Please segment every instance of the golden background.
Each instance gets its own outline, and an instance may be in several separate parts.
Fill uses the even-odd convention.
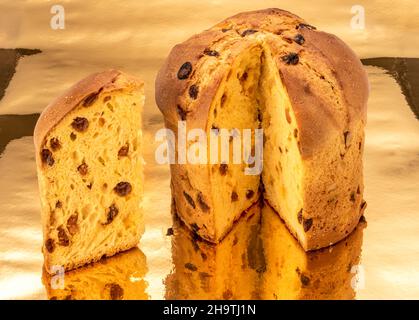
[[[419,298],[419,124],[412,110],[418,110],[418,59],[369,59],[384,57],[400,57],[419,58],[419,8],[415,1],[363,1],[366,23],[364,31],[350,28],[352,1],[193,1],[189,0],[117,1],[60,1],[65,10],[65,30],[52,30],[50,25],[52,1],[22,1],[0,0],[0,60],[0,299],[42,299],[53,296],[99,298],[119,297],[115,281],[122,287],[126,298],[277,298],[308,298],[341,297],[367,299]],[[260,239],[238,225],[228,240],[217,248],[198,245],[178,226],[174,228],[174,236],[167,236],[167,229],[173,225],[170,209],[169,167],[154,164],[154,133],[163,126],[162,118],[154,102],[154,78],[163,60],[174,45],[240,11],[278,7],[297,14],[319,29],[338,35],[354,49],[367,66],[371,88],[365,149],[365,190],[367,227],[336,246],[320,253],[306,254],[284,233],[279,219],[271,221],[277,237],[264,244],[264,258],[258,258]],[[67,275],[68,292],[51,293],[48,278],[42,279],[42,268],[40,210],[31,133],[38,115],[52,99],[88,73],[114,67],[141,77],[146,83],[146,104],[144,109],[145,161],[145,202],[146,231],[137,250]],[[354,279],[354,264],[361,283],[355,292],[350,285]],[[16,48],[41,49],[41,53],[19,50],[2,50]],[[236,234],[249,241],[240,242],[234,247]],[[245,258],[239,260],[231,253],[233,248]],[[263,221],[255,225],[263,231],[266,226]],[[229,270],[239,270],[228,278]]]

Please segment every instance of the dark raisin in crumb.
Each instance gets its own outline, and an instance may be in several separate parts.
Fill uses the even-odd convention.
[[[242,32],[241,36],[243,37],[259,32],[256,30],[252,29],[248,29],[246,30],[243,32]]]
[[[360,194],[360,186],[358,186],[357,189],[357,194]]]
[[[73,142],[77,137],[77,135],[76,134],[72,132],[70,135],[70,138]]]
[[[129,145],[127,144],[123,146],[119,149],[118,154],[118,158],[122,157],[126,157],[128,155],[129,149]]]
[[[229,28],[223,28],[220,30],[224,33],[229,31],[233,29],[231,27]]]
[[[180,68],[177,74],[178,79],[182,80],[187,79],[190,75],[192,71],[192,64],[189,62],[185,62]]]
[[[58,138],[51,138],[50,141],[50,146],[53,151],[59,150],[61,147],[61,146],[60,142]]]
[[[69,217],[67,221],[67,225],[66,225],[68,230],[71,235],[74,235],[76,232],[77,234],[78,228],[77,222],[78,220],[78,214],[76,213]]]
[[[204,50],[204,54],[209,56],[218,57],[219,57],[220,54],[218,54],[220,53],[214,50],[209,50],[211,49],[207,48]]]
[[[311,228],[313,223],[313,219],[312,218],[306,219],[303,218],[303,228],[305,232],[308,232]]]
[[[105,103],[109,101],[110,99],[111,101],[111,96],[106,96],[105,98],[104,96],[103,102]]]
[[[351,136],[350,132],[349,131],[345,131],[344,134],[344,143],[346,148],[348,148],[350,144]]]
[[[174,233],[173,228],[171,227],[167,229],[166,236],[172,236]]]
[[[208,212],[210,208],[206,203],[203,197],[202,193],[199,193],[197,197],[197,200],[199,205],[202,210],[202,211],[207,212]]]
[[[41,156],[42,162],[50,166],[53,166],[54,162],[55,162],[51,151],[47,149],[43,149],[41,152]]]
[[[294,129],[294,137],[297,138],[298,136],[298,129]]]
[[[297,44],[302,45],[303,45],[305,41],[304,37],[300,34],[297,34],[293,39]]]
[[[53,239],[48,239],[45,243],[45,247],[48,252],[48,253],[52,253],[54,251],[55,247],[55,243]]]
[[[183,194],[188,203],[195,209],[196,208],[195,203],[191,196],[187,193],[184,190]]]
[[[131,185],[129,182],[120,182],[114,187],[114,191],[115,191],[117,195],[121,196],[125,196],[129,194],[132,190],[132,186]]]
[[[286,64],[291,65],[291,64],[294,65],[298,64],[299,60],[299,57],[297,53],[290,53],[282,57],[282,62],[283,60]]]
[[[57,228],[58,234],[58,239],[59,245],[64,246],[69,246],[69,242],[70,242],[67,234],[62,226],[60,226]]]
[[[316,30],[316,27],[313,26],[308,24],[302,23],[301,23],[297,25],[296,28],[297,29],[301,29],[305,28],[311,30]]]
[[[79,165],[77,169],[80,174],[82,175],[86,175],[88,172],[88,166],[87,164],[83,162],[81,165]]]
[[[187,112],[188,111],[186,111],[179,105],[177,105],[177,111],[182,121],[185,121],[186,120]]]
[[[237,192],[233,191],[231,194],[231,201],[233,202],[238,201],[238,197],[239,199]]]
[[[76,117],[73,121],[71,125],[75,130],[79,132],[83,132],[87,129],[89,125],[89,121],[85,118],[81,117]]]
[[[227,173],[228,169],[228,165],[223,163],[224,164],[220,164],[219,169],[219,171],[222,176],[225,176]]]
[[[118,214],[119,213],[119,209],[117,208],[115,204],[112,204],[109,208],[107,214],[107,219],[106,223],[103,224],[106,225],[107,225],[111,223],[115,218]]]
[[[360,208],[363,209],[366,207],[367,203],[364,199],[361,204]]]
[[[301,285],[302,283],[303,287],[305,287],[309,285],[310,283],[310,278],[306,276],[303,274],[301,274],[300,277]]]
[[[118,284],[116,283],[112,283],[105,286],[109,288],[110,295],[110,299],[113,300],[122,300],[124,295],[124,291],[122,287]]]
[[[92,105],[97,99],[99,94],[99,92],[95,92],[90,94],[83,100],[83,105],[84,107],[88,107]]]
[[[254,195],[254,191],[252,190],[247,190],[246,195],[246,197],[247,199],[251,199]]]
[[[350,200],[351,202],[355,202],[355,192],[352,192],[350,195]]]
[[[199,88],[198,86],[194,84],[195,85],[191,85],[189,89],[189,95],[193,100],[197,99],[199,92]]]
[[[61,201],[57,201],[55,207],[56,208],[62,208],[62,204]]]
[[[302,216],[303,210],[304,209],[300,209],[300,210],[297,215],[297,217],[299,224],[301,224],[303,220],[303,214]]]
[[[186,263],[185,265],[185,269],[186,268],[192,271],[197,271],[197,268],[194,264],[190,263]]]

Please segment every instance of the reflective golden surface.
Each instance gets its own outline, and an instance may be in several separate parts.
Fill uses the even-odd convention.
[[[368,227],[360,228],[343,242],[329,249],[309,254],[303,252],[282,226],[280,220],[266,208],[259,220],[257,211],[247,223],[240,222],[222,244],[215,248],[200,242],[195,242],[174,223],[174,236],[166,236],[168,228],[172,226],[169,167],[154,164],[154,133],[163,126],[162,118],[154,102],[154,77],[165,56],[173,45],[239,11],[278,6],[296,13],[320,29],[334,33],[346,41],[362,58],[393,57],[419,58],[418,6],[412,1],[402,1],[395,6],[393,1],[375,0],[365,4],[366,30],[354,30],[350,28],[352,1],[317,1],[314,7],[311,1],[217,1],[167,0],[145,1],[62,1],[66,14],[66,30],[52,30],[49,25],[51,2],[44,0],[25,2],[5,0],[0,3],[0,48],[38,48],[43,52],[31,55],[26,52],[0,50],[0,121],[0,299],[45,299],[54,295],[66,298],[68,292],[52,294],[45,277],[42,282],[42,268],[40,210],[31,133],[37,116],[50,101],[67,87],[89,73],[113,67],[141,76],[146,83],[147,100],[144,112],[144,133],[146,142],[145,191],[146,231],[139,247],[144,256],[127,263],[112,263],[124,259],[126,254],[109,259],[109,263],[90,266],[68,274],[68,285],[73,285],[72,293],[75,298],[90,288],[95,288],[86,298],[110,298],[110,283],[118,283],[131,298],[349,298],[366,299],[419,298],[419,123],[411,109],[418,110],[417,59],[400,66],[400,77],[389,67],[376,61],[364,60],[371,84],[365,151],[365,177]],[[139,282],[125,282],[128,276],[137,273]],[[119,297],[121,290],[113,288],[114,296]]]

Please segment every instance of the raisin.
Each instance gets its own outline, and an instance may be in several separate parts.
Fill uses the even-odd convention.
[[[70,138],[73,142],[77,137],[77,135],[76,134],[72,132],[70,135]]]
[[[361,204],[360,208],[363,209],[366,207],[367,203],[364,199]]]
[[[197,267],[193,264],[191,263],[186,263],[185,265],[185,269],[186,268],[189,270],[193,271],[197,271]]]
[[[106,287],[109,288],[110,298],[112,300],[122,300],[124,295],[124,291],[122,287],[119,284],[115,283],[109,283],[111,284],[107,284]]]
[[[298,129],[294,129],[294,137],[297,138],[298,136]]]
[[[60,226],[57,228],[58,232],[58,239],[59,245],[64,246],[69,246],[69,242],[70,242],[67,234],[62,226]]]
[[[197,197],[197,200],[199,205],[202,210],[202,211],[207,212],[208,212],[210,208],[206,203],[204,200],[202,193],[199,193]]]
[[[238,197],[239,199],[237,192],[233,191],[231,194],[231,201],[233,202],[238,201]]]
[[[130,183],[128,182],[119,182],[114,188],[115,193],[120,196],[122,196],[120,197],[128,195],[132,190],[132,187]]]
[[[252,29],[248,29],[246,30],[243,32],[242,32],[241,36],[243,37],[259,32],[256,30]]]
[[[189,89],[189,95],[193,100],[197,99],[199,92],[199,88],[198,86],[194,84],[195,85],[191,85]]]
[[[73,121],[71,125],[75,130],[79,132],[83,132],[87,129],[89,125],[89,121],[85,118],[81,117],[76,117]]]
[[[218,51],[212,50],[211,50],[208,48],[207,47],[204,51],[204,54],[209,56],[218,57],[220,56],[218,55],[220,55]]]
[[[196,208],[195,203],[191,196],[187,193],[184,190],[183,194],[188,203],[195,209]]]
[[[51,151],[47,149],[43,149],[41,152],[41,156],[42,162],[50,166],[53,166],[54,162],[55,162]]]
[[[297,215],[297,217],[299,224],[301,224],[303,220],[303,214],[302,216],[303,210],[304,209],[300,209],[300,210]]]
[[[167,229],[166,236],[172,236],[174,233],[173,228],[171,227]]]
[[[288,65],[294,65],[298,64],[299,60],[299,57],[297,53],[290,53],[286,55],[284,55],[281,59]]]
[[[83,162],[82,164],[77,167],[78,172],[82,175],[84,176],[85,175],[88,173],[88,166],[87,164]]]
[[[57,201],[55,205],[55,208],[62,208],[62,204],[61,201]]]
[[[51,138],[50,141],[50,146],[53,151],[59,150],[61,147],[60,140],[59,142],[58,138]]]
[[[222,176],[225,176],[227,173],[228,169],[228,165],[223,163],[224,164],[220,164],[219,169],[219,171]]]
[[[246,197],[247,199],[251,199],[254,195],[254,191],[252,190],[247,190],[246,195]]]
[[[305,41],[305,38],[300,34],[298,34],[293,38],[294,42],[295,42],[300,45],[303,45]]]
[[[112,204],[109,208],[108,212],[107,213],[107,219],[106,223],[103,224],[106,225],[107,225],[111,223],[118,214],[119,213],[119,209],[117,208],[115,204]]]
[[[107,101],[111,100],[111,96],[105,96],[103,100],[104,103],[109,102]]]
[[[357,194],[360,194],[360,187],[358,185],[357,190]]]
[[[316,27],[313,26],[305,23],[301,23],[297,25],[296,28],[297,29],[301,29],[305,28],[311,30],[316,30]]]
[[[349,131],[345,131],[344,134],[344,143],[346,148],[348,148],[350,146],[351,138],[351,133]]]
[[[188,111],[186,111],[179,105],[177,105],[177,111],[182,121],[185,121],[186,120],[187,112]]]
[[[126,157],[128,155],[129,149],[129,145],[127,144],[123,146],[119,149],[118,154],[118,158],[122,157]]]
[[[48,253],[52,253],[54,251],[55,247],[55,243],[53,239],[48,239],[45,243],[45,247],[48,252]]]
[[[355,194],[353,191],[350,195],[350,200],[351,202],[355,202]]]
[[[185,62],[180,68],[177,74],[178,79],[181,80],[187,79],[190,75],[192,71],[192,64],[189,62]]]
[[[77,233],[78,229],[77,220],[78,222],[78,215],[79,214],[75,213],[68,218],[67,223],[67,228],[70,234],[71,235],[75,235],[73,234]]]
[[[305,232],[308,232],[311,228],[313,223],[313,219],[312,218],[306,219],[303,218],[302,224],[303,222],[303,228]]]
[[[300,280],[303,287],[305,287],[309,285],[310,283],[310,278],[303,274],[300,275]]]
[[[228,32],[228,31],[232,30],[231,26],[230,28],[223,28],[220,30],[224,33]]]
[[[84,107],[88,107],[92,105],[97,99],[100,91],[89,94],[85,99],[84,99],[82,104]]]

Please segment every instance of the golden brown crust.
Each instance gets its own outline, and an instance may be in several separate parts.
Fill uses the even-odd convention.
[[[272,45],[277,61],[278,69],[297,114],[297,119],[304,130],[301,135],[302,155],[307,158],[321,145],[330,130],[337,129],[337,121],[333,113],[336,109],[333,101],[323,98],[327,94],[335,94],[349,115],[348,121],[358,118],[366,119],[366,105],[369,89],[366,73],[360,61],[352,50],[336,36],[306,27],[298,27],[302,24],[307,25],[305,21],[295,15],[281,9],[268,9],[241,13],[227,19],[208,30],[194,36],[173,48],[157,76],[155,84],[155,92],[156,102],[165,117],[166,121],[174,124],[181,119],[178,110],[182,110],[187,116],[190,127],[205,129],[209,107],[221,80],[228,71],[228,63],[248,45],[247,38],[241,36],[247,30],[254,30],[274,36],[266,40]],[[210,72],[206,69],[204,49],[212,49],[214,44],[225,41],[233,44],[227,48],[230,52],[228,58],[219,62],[210,83],[205,86],[205,95],[201,95],[193,102],[187,99],[187,89],[201,75]],[[296,65],[288,65],[280,60],[288,52],[295,52],[299,54],[300,63]],[[179,80],[177,76],[178,71],[186,61],[192,65],[192,71],[187,79]],[[304,45],[299,45],[292,41],[292,35],[302,34],[305,40]],[[331,92],[325,93],[323,88],[321,82],[330,87]]]
[[[111,69],[109,70],[93,74],[92,74],[75,84],[60,96],[58,97],[47,106],[41,114],[36,124],[34,131],[34,140],[37,157],[42,146],[44,139],[47,135],[55,126],[61,120],[71,111],[82,103],[84,99],[93,98],[96,93],[101,93],[113,91],[122,88],[116,82],[117,78],[122,76],[127,80],[137,86],[141,86],[144,84],[141,80],[125,74],[117,70]]]

